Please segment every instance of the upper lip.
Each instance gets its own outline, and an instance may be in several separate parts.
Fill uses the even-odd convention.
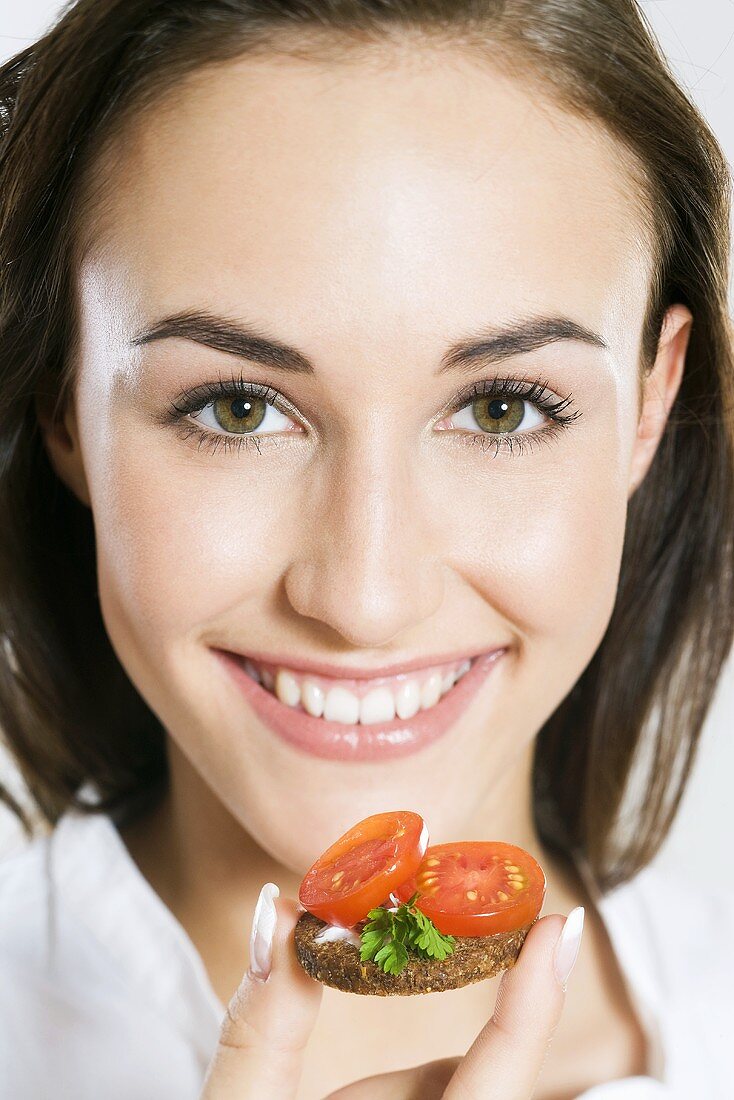
[[[426,657],[420,657],[387,666],[369,668],[337,665],[324,661],[314,661],[297,659],[251,651],[246,652],[232,648],[227,651],[244,658],[248,658],[254,662],[327,677],[349,679],[368,679],[394,676],[420,669],[462,661],[508,648],[507,645],[499,645],[467,653],[466,651]]]

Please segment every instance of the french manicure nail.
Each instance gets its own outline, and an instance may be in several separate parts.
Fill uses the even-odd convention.
[[[279,896],[279,886],[268,881],[261,889],[254,913],[250,941],[250,956],[249,973],[255,978],[261,981],[266,981],[270,973],[272,962],[272,947],[277,918],[274,899]]]
[[[554,956],[554,970],[556,977],[564,992],[566,991],[566,983],[578,956],[584,923],[585,910],[583,906],[576,906],[568,915],[562,929],[555,947]]]

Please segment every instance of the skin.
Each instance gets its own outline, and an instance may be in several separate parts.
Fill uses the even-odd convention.
[[[644,1071],[640,1033],[600,919],[575,872],[547,853],[534,827],[530,787],[534,737],[591,660],[605,632],[615,599],[628,501],[649,468],[680,382],[692,317],[678,304],[667,314],[655,366],[638,401],[638,353],[651,261],[623,154],[598,127],[574,119],[520,84],[452,49],[436,56],[413,45],[376,67],[363,57],[325,67],[283,58],[236,61],[196,75],[134,125],[116,159],[116,187],[98,239],[77,272],[81,333],[73,400],[57,425],[39,405],[44,440],[56,471],[95,515],[101,612],[120,662],[168,732],[172,788],[157,810],[122,833],[135,861],[200,949],[215,991],[226,1004],[242,976],[253,909],[261,884],[270,879],[291,899],[305,870],[340,833],[366,815],[402,805],[425,815],[433,843],[479,837],[508,840],[534,852],[549,876],[544,914],[586,905],[586,935],[538,1095],[553,1100],[615,1076]],[[249,708],[210,652],[213,645],[364,666],[492,648],[511,647],[462,719],[437,743],[402,760],[352,764],[309,757],[276,739]],[[466,1051],[493,1007],[497,979],[433,998],[346,998],[328,988],[306,1053],[300,1099],[310,1100],[355,1078]],[[271,445],[212,455],[159,419],[183,390],[241,373],[284,394],[298,417],[272,413]],[[472,445],[471,401],[446,424],[446,406],[471,382],[495,377],[545,382],[555,400],[569,396],[581,415],[555,437],[523,454]],[[132,338],[154,320],[182,309],[203,309],[255,325],[306,353],[318,367],[314,376],[293,375],[179,338],[131,347]],[[530,314],[565,315],[603,335],[606,349],[566,340],[467,374],[434,375],[442,354],[455,340]],[[402,1029],[401,1050],[385,1050],[385,1026]],[[547,422],[530,402],[520,432]],[[194,414],[215,432],[212,412]]]

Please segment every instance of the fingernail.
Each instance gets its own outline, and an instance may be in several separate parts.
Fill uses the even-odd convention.
[[[250,941],[250,957],[249,974],[258,980],[266,981],[270,973],[272,961],[272,946],[277,917],[274,899],[279,896],[279,886],[269,881],[261,889],[254,913]]]
[[[554,969],[556,977],[564,992],[566,991],[566,983],[578,956],[584,923],[585,910],[583,906],[576,906],[568,915],[556,944],[554,954]]]

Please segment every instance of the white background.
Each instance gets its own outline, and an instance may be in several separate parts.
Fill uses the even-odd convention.
[[[698,760],[679,815],[658,860],[681,868],[686,873],[697,871],[693,881],[719,884],[724,880],[734,891],[734,865],[726,838],[734,835],[731,788],[734,765],[734,654],[721,680],[703,735]],[[643,0],[642,4],[680,81],[702,110],[722,144],[730,164],[734,164],[734,0]],[[41,0],[0,0],[0,62],[40,36],[61,9],[62,4]],[[0,806],[0,855],[20,847],[24,840],[10,813]],[[0,752],[0,776],[17,792],[22,790],[8,758]]]

